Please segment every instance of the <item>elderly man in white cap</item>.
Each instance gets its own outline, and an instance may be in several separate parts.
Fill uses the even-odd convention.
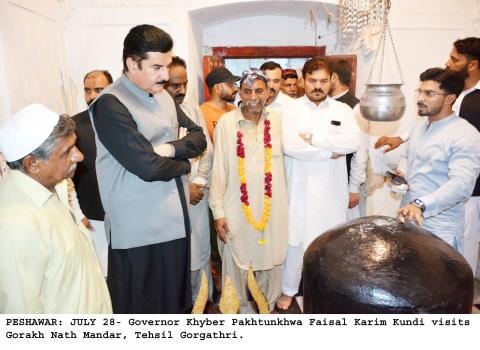
[[[24,108],[7,120],[0,130],[0,149],[6,160],[10,170],[0,185],[0,313],[111,313],[112,309],[107,287],[96,256],[89,231],[76,221],[68,206],[65,179],[73,175],[77,163],[83,160],[83,156],[75,146],[74,122],[70,118],[58,115],[40,104],[33,104]]]

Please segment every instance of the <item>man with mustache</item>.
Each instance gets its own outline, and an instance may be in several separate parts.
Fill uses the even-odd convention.
[[[273,61],[268,61],[263,63],[260,68],[265,74],[267,76],[269,93],[266,105],[269,109],[277,112],[282,116],[284,110],[288,105],[294,101],[294,99],[282,92],[282,67],[277,63]]]
[[[205,120],[211,140],[213,141],[213,135],[215,126],[222,115],[235,109],[235,105],[233,105],[238,89],[235,83],[241,78],[234,75],[225,67],[220,67],[213,70],[206,76],[205,81],[210,93],[210,99],[201,105],[200,107],[204,116]]]
[[[410,188],[402,200],[402,206],[398,212],[398,218],[414,220],[420,225],[462,252],[464,220],[464,202],[470,197],[480,170],[480,132],[464,119],[458,117],[452,109],[452,105],[464,87],[464,79],[460,73],[442,68],[430,68],[420,75],[421,84],[417,92],[418,115],[428,118],[414,127],[410,134],[407,146],[397,168],[397,172],[406,179]]]
[[[455,102],[452,108],[456,114],[465,119],[480,131],[480,38],[476,37],[469,37],[455,41],[454,46],[451,51],[449,59],[446,64],[447,68],[460,72],[465,80],[465,85],[464,89]],[[475,275],[477,271],[480,236],[480,177],[478,177],[471,197],[465,204],[465,223],[463,251],[463,255],[469,263]]]
[[[190,281],[190,224],[188,212],[188,180],[181,177],[190,174],[191,168],[190,159],[201,155],[206,147],[206,140],[201,127],[192,122],[164,89],[172,59],[173,41],[169,34],[158,28],[150,25],[139,25],[131,29],[125,38],[123,48],[123,75],[106,88],[90,106],[89,110],[96,135],[97,155],[96,167],[101,198],[105,213],[105,224],[109,242],[108,284],[115,313],[183,313],[188,311],[192,306]],[[187,134],[179,139],[179,131],[186,128]]]
[[[191,120],[202,128],[207,141],[207,149],[199,156],[190,160],[191,164],[191,171],[189,175],[189,191],[191,234],[191,268],[192,300],[195,301],[201,284],[202,271],[204,271],[208,279],[209,291],[209,297],[212,297],[213,285],[210,264],[210,234],[208,196],[208,187],[210,179],[213,156],[213,147],[209,137],[207,128],[201,111],[198,105],[194,105],[185,101],[188,82],[185,60],[175,55],[169,67],[169,79],[165,86],[166,90]]]
[[[254,308],[247,298],[247,272],[250,266],[255,273],[256,279],[272,310],[281,292],[281,273],[286,250],[288,227],[287,193],[281,140],[281,121],[279,115],[265,108],[268,93],[267,78],[261,70],[250,68],[243,73],[240,83],[240,95],[242,102],[240,109],[229,112],[220,119],[214,132],[214,158],[209,202],[214,217],[220,252],[222,257],[223,287],[227,276],[231,278],[236,291],[240,298],[240,313],[253,313]]]
[[[455,41],[445,68],[460,72],[465,81],[464,89],[455,102],[452,108],[455,113],[469,122],[480,131],[480,38],[476,37],[463,38]],[[478,261],[478,256],[480,237],[480,178],[477,179],[471,198],[466,202],[465,209],[465,231],[463,235],[463,251],[462,253],[469,263],[475,273]],[[388,144],[387,152],[399,146],[404,140],[408,140],[408,134],[398,137],[381,137],[375,145],[378,148]]]
[[[96,154],[95,135],[87,109],[73,117],[76,127],[75,132],[77,136],[76,147],[81,151],[84,156],[84,161],[79,164],[73,178],[69,182],[72,186],[69,191],[71,205],[76,217],[80,219],[85,226],[92,231],[92,235],[105,277],[107,274],[107,261],[108,257],[107,246],[104,228],[104,212],[101,201],[98,186],[95,164]],[[102,91],[113,81],[109,72],[105,70],[95,70],[86,74],[84,78],[84,97],[88,107]],[[79,198],[75,200],[74,194]]]
[[[20,110],[6,121],[0,130],[0,151],[5,157],[10,170],[0,184],[0,313],[82,313],[111,313],[112,309],[107,287],[95,253],[90,233],[72,214],[69,207],[65,180],[73,175],[77,163],[83,161],[83,155],[75,146],[74,120],[64,115],[60,115],[39,104],[32,104]]]
[[[305,84],[305,96],[298,99],[285,110],[282,121],[282,136],[288,182],[289,202],[289,239],[282,284],[282,295],[276,305],[281,309],[288,309],[298,291],[302,273],[302,264],[304,251],[315,238],[329,229],[346,221],[349,197],[346,163],[343,155],[354,152],[358,149],[360,142],[360,130],[351,108],[347,105],[327,96],[330,89],[331,73],[328,62],[323,58],[315,57],[306,62],[302,71]]]

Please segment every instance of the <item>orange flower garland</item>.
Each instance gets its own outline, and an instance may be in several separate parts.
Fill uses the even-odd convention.
[[[264,152],[265,150],[264,171],[265,176],[264,181],[264,207],[262,216],[260,221],[255,221],[250,206],[246,179],[245,166],[245,149],[243,141],[243,135],[241,131],[237,131],[237,148],[238,168],[238,172],[240,180],[240,185],[241,199],[243,212],[247,222],[256,230],[262,232],[262,237],[257,242],[263,246],[266,242],[263,236],[263,232],[267,224],[270,215],[270,211],[272,194],[272,183],[271,162],[272,150],[270,130],[270,121],[265,119],[264,126]]]

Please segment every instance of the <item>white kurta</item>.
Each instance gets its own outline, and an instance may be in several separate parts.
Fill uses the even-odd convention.
[[[304,250],[318,236],[327,230],[346,221],[346,216],[348,205],[348,183],[345,157],[331,159],[332,152],[344,154],[356,151],[360,143],[360,130],[354,116],[352,109],[343,103],[328,98],[317,106],[305,96],[298,99],[289,107],[285,111],[282,122],[282,134],[289,194],[289,245],[294,246],[303,245]],[[298,134],[308,133],[313,135],[311,144],[306,143]]]
[[[283,263],[286,252],[288,228],[287,219],[287,192],[281,141],[281,123],[280,116],[273,112],[265,111],[257,125],[253,122],[244,118],[241,110],[234,110],[222,116],[215,129],[214,136],[214,147],[215,153],[212,172],[212,181],[209,201],[212,212],[215,219],[225,218],[227,222],[229,231],[226,236],[227,245],[237,265],[242,269],[247,270],[251,264],[254,271],[261,270],[271,270],[275,266]],[[266,241],[266,245],[259,245],[257,241],[263,235],[246,222],[242,209],[240,187],[237,162],[237,131],[241,130],[244,136],[243,140],[245,148],[245,168],[249,200],[253,215],[256,221],[260,219],[264,209],[264,123],[266,117],[271,121],[271,129],[272,159],[271,163],[272,173],[272,195],[270,215],[267,225],[263,233]],[[222,243],[218,249],[222,251]]]
[[[270,104],[267,107],[268,110],[276,112],[282,117],[284,112],[287,107],[295,101],[295,99],[294,99],[280,91],[277,96],[275,100]]]
[[[211,251],[210,244],[210,230],[208,208],[208,186],[210,179],[211,170],[213,158],[213,149],[203,115],[199,107],[184,103],[180,107],[190,119],[202,128],[207,140],[207,148],[201,156],[190,160],[191,164],[191,171],[189,177],[190,183],[194,183],[199,185],[206,186],[204,190],[204,196],[198,204],[194,205],[189,205],[189,212],[191,228],[191,271],[200,270],[205,264],[209,264]]]

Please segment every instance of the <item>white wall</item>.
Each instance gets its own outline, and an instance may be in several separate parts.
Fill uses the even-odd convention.
[[[82,93],[82,80],[85,73],[94,69],[108,69],[116,79],[122,72],[121,58],[123,38],[132,26],[144,23],[157,25],[171,34],[175,42],[174,53],[187,59],[190,87],[187,98],[198,101],[201,94],[195,87],[201,86],[202,74],[202,57],[205,47],[251,45],[271,46],[292,45],[315,45],[315,33],[307,21],[308,10],[313,10],[317,17],[317,34],[322,36],[316,44],[327,47],[327,54],[356,53],[358,58],[357,95],[363,94],[373,55],[365,55],[362,50],[351,51],[352,47],[339,45],[335,20],[328,24],[321,2],[314,1],[151,0],[0,0],[0,121],[29,102],[38,101],[57,111],[73,114],[85,109]],[[453,41],[458,38],[480,34],[480,0],[392,0],[390,21],[403,72],[405,85],[403,89],[408,102],[406,115],[400,122],[385,124],[376,123],[372,128],[372,134],[396,134],[409,129],[415,118],[415,105],[412,93],[418,82],[418,74],[430,66],[444,66]],[[336,1],[324,1],[328,10],[336,14]],[[387,155],[395,162],[399,152]],[[394,72],[392,61],[386,65]]]
[[[3,0],[0,4],[0,31],[1,35],[0,42],[0,87],[4,96],[0,99],[0,121],[4,119],[13,111],[17,110],[27,104],[36,101],[40,101],[49,107],[56,110],[62,110],[64,102],[61,69],[62,65],[58,19],[59,10],[57,0],[47,0],[43,2],[23,0]]]
[[[0,99],[0,120],[23,105],[34,100],[42,102],[58,110],[75,113],[85,108],[82,93],[82,79],[85,73],[93,69],[109,69],[115,78],[121,73],[121,54],[123,38],[132,26],[143,23],[155,24],[169,32],[175,39],[175,53],[186,58],[189,64],[189,77],[192,82],[199,82],[202,77],[201,58],[204,46],[272,45],[315,45],[315,36],[312,26],[307,23],[307,11],[312,8],[319,18],[317,30],[321,38],[316,41],[317,45],[326,45],[328,54],[350,53],[350,47],[341,47],[337,41],[337,30],[335,22],[327,24],[321,3],[317,1],[227,1],[212,0],[204,1],[182,0],[45,0],[40,2],[32,0],[1,0],[0,35],[0,86],[5,91]],[[395,42],[400,56],[405,78],[404,90],[408,98],[415,87],[418,75],[424,68],[434,65],[443,65],[453,40],[463,36],[477,34],[480,21],[480,0],[445,1],[425,0],[421,1],[405,0],[394,0],[390,17]],[[357,53],[359,66],[357,94],[361,94],[369,72],[371,57],[365,57],[359,49]],[[326,1],[329,10],[336,14],[334,1]],[[196,100],[199,94],[189,92],[190,97]],[[408,116],[415,113],[409,104]]]

